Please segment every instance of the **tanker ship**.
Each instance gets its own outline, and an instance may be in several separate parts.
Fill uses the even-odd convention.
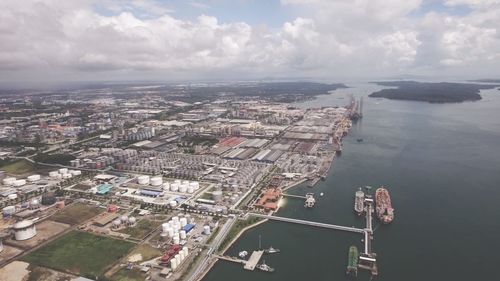
[[[376,190],[375,196],[376,210],[377,216],[380,221],[385,224],[391,223],[393,221],[394,217],[394,209],[392,208],[391,199],[388,190],[386,189],[382,186]]]
[[[363,191],[362,191],[360,187],[358,191],[356,191],[355,196],[354,208],[355,212],[359,215],[362,215],[364,211],[364,201],[365,195]]]
[[[351,246],[349,249],[348,264],[346,274],[348,277],[353,278],[357,277],[357,273],[358,257],[359,256],[357,247],[355,246]]]

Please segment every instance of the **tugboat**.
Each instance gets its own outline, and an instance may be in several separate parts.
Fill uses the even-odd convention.
[[[266,272],[274,272],[275,269],[269,266],[265,263],[265,261],[264,259],[263,263],[256,266],[259,270]]]
[[[276,249],[271,246],[269,248],[264,250],[264,253],[269,254],[280,253],[280,249]]]
[[[349,278],[353,279],[357,277],[358,256],[359,255],[358,250],[356,246],[351,246],[349,249],[348,264],[346,274]]]

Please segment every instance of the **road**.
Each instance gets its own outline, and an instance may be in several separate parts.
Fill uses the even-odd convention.
[[[206,271],[213,254],[217,250],[224,239],[234,224],[238,220],[234,217],[230,217],[222,227],[217,235],[210,245],[207,254],[203,258],[203,260],[198,263],[196,267],[192,272],[190,276],[186,281],[195,281],[199,278],[202,273]]]

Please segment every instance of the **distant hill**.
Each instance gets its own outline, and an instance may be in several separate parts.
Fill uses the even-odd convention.
[[[481,98],[479,91],[483,89],[491,89],[499,87],[500,85],[472,84],[462,83],[449,83],[445,82],[437,83],[432,83],[409,81],[394,81],[390,82],[374,82],[379,85],[385,86],[398,87],[393,89],[386,89],[370,94],[369,97],[378,97],[396,100],[401,100],[422,101],[432,103],[455,103],[459,102],[480,100]]]

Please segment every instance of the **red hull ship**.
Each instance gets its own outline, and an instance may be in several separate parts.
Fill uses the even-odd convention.
[[[392,222],[394,218],[394,210],[392,207],[391,199],[388,190],[383,187],[381,187],[376,190],[375,197],[376,209],[376,213],[378,218],[382,223],[387,224]]]

